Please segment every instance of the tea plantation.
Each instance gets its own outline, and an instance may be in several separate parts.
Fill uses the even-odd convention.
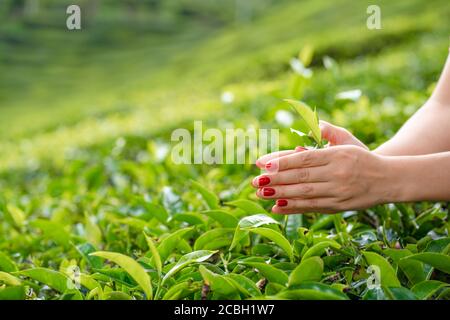
[[[118,23],[112,7],[100,14],[99,20],[77,33],[64,30],[65,9],[59,18],[60,5],[37,17],[1,20],[0,33],[0,299],[341,299],[450,299],[450,227],[448,203],[387,204],[360,211],[349,211],[331,215],[311,214],[282,216],[269,213],[274,202],[257,200],[250,182],[259,172],[255,165],[178,165],[171,160],[171,132],[179,127],[193,130],[194,120],[202,120],[204,128],[279,128],[281,149],[292,149],[304,142],[289,129],[305,126],[299,118],[287,124],[280,115],[280,110],[291,112],[283,98],[300,99],[316,107],[320,118],[347,128],[372,149],[391,137],[430,95],[447,56],[449,47],[448,20],[450,9],[447,1],[382,1],[382,30],[368,30],[366,24],[368,1],[270,1],[248,21],[233,21],[218,9],[216,20],[179,18],[174,23],[147,16],[130,24]],[[294,71],[289,62],[298,55],[309,72]]]

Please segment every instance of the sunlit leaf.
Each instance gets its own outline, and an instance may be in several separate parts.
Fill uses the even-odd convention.
[[[171,277],[183,268],[190,264],[203,262],[207,260],[213,256],[218,251],[203,250],[199,250],[187,254],[181,257],[177,263],[167,272],[162,281],[164,282],[169,278]]]
[[[317,116],[316,112],[314,111],[307,105],[303,102],[289,99],[284,100],[289,103],[305,122],[311,131],[312,136],[317,144],[321,146],[321,133]]]
[[[324,264],[321,258],[316,256],[314,256],[306,259],[302,259],[301,263],[293,270],[289,277],[289,285],[298,285],[304,282],[311,281],[320,281],[322,276]]]
[[[399,280],[397,278],[395,270],[393,268],[385,258],[376,253],[372,252],[365,251],[363,254],[367,261],[369,265],[373,265],[377,266],[380,270],[380,278],[381,284],[387,287],[401,287]]]
[[[125,255],[119,253],[100,251],[89,254],[96,256],[104,258],[109,260],[115,263],[125,270],[141,287],[145,293],[148,299],[152,299],[153,294],[151,281],[149,276],[141,265],[133,259]]]

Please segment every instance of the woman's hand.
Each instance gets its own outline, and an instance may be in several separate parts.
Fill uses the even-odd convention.
[[[330,213],[353,209],[363,209],[380,203],[389,202],[390,196],[385,184],[389,182],[388,158],[372,153],[361,147],[353,145],[344,145],[324,149],[308,150],[298,148],[294,151],[284,151],[264,156],[257,161],[258,166],[264,167],[267,173],[255,178],[252,183],[254,187],[258,188],[257,196],[264,199],[277,199],[276,205],[272,208],[272,212],[282,214],[316,212]],[[350,141],[354,142],[347,133],[332,133],[336,139],[334,143],[341,141]]]
[[[329,141],[330,146],[343,145],[352,145],[360,147],[368,150],[368,148],[358,139],[351,134],[347,129],[333,125],[325,121],[320,120],[319,123],[323,139],[325,139]]]

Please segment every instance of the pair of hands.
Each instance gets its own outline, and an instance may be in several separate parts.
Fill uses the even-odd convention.
[[[254,178],[252,185],[258,189],[256,193],[258,197],[265,199],[276,199],[276,205],[271,209],[275,213],[284,214],[313,212],[332,213],[346,210],[366,208],[383,202],[384,157],[378,155],[369,151],[367,147],[344,128],[337,127],[321,120],[320,125],[323,138],[329,141],[330,148],[309,150],[299,146],[294,150],[280,151],[263,156],[257,160],[256,165],[267,172]]]

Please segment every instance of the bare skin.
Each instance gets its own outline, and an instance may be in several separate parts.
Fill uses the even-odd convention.
[[[331,213],[347,210],[362,209],[384,203],[426,201],[450,201],[450,56],[449,56],[433,95],[404,125],[394,137],[376,149],[371,151],[347,130],[323,121],[320,123],[323,137],[331,143],[329,148],[317,150],[306,150],[300,147],[295,150],[288,150],[263,156],[255,163],[261,168],[268,172],[255,178],[251,184],[257,189],[257,197],[278,200],[272,209],[274,213],[284,214],[314,212]]]

